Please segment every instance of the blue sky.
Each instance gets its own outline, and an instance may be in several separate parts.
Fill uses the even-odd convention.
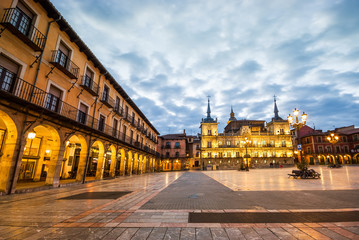
[[[270,121],[273,115],[273,94],[277,95],[277,101],[280,117],[285,118],[295,107],[308,113],[308,125],[325,130],[348,125],[359,125],[359,0],[320,0],[316,1],[290,0],[195,0],[100,0],[51,0],[74,29],[122,86],[161,134],[180,132],[184,129],[190,134],[198,134],[201,119],[206,116],[207,104],[207,94],[211,96],[212,117],[217,117],[220,123],[219,128],[221,133],[229,117],[230,109],[232,105],[238,119],[257,119]]]

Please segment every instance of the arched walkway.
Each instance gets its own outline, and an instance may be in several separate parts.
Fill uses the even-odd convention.
[[[86,180],[97,179],[101,179],[102,177],[103,168],[102,167],[104,155],[104,147],[103,143],[99,141],[95,141],[90,148],[89,159],[86,175]]]
[[[18,144],[18,130],[15,123],[8,114],[0,110],[0,191],[9,192],[11,178],[10,180],[11,173],[15,165],[16,159],[16,146],[20,143],[21,139]]]
[[[82,181],[87,154],[87,147],[88,145],[86,139],[80,134],[76,135],[76,134],[70,137],[68,141],[65,142],[65,147],[66,145],[62,166],[60,176],[61,179],[75,179],[78,181]]]
[[[58,186],[62,162],[65,146],[60,144],[61,142],[59,134],[55,128],[49,125],[39,125],[31,129],[25,133],[26,143],[22,155],[18,176],[18,182],[37,181],[44,181],[48,185]]]
[[[103,174],[103,178],[113,178],[115,173],[114,169],[116,161],[116,149],[112,144],[107,150],[105,153],[104,161],[103,166],[104,169]]]

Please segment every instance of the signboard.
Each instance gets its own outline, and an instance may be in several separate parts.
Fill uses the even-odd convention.
[[[298,144],[297,147],[298,150],[301,151],[302,151],[302,144]]]

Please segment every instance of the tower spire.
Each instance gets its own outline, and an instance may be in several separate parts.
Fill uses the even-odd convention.
[[[210,106],[210,96],[208,96],[208,104],[207,113],[207,117],[208,119],[211,118],[210,113],[211,113]]]
[[[282,120],[282,118],[280,118],[278,112],[279,114],[279,112],[276,102],[276,95],[272,96],[274,97],[274,120]]]
[[[235,114],[233,110],[233,106],[231,104],[231,110],[230,117],[227,123],[228,124],[232,121],[238,120],[235,118]]]

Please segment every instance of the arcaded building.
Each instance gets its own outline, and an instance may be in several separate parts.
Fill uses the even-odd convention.
[[[231,110],[230,117],[222,134],[218,132],[218,120],[211,117],[210,103],[208,99],[208,104],[207,117],[201,120],[201,160],[203,168],[208,170],[215,169],[238,169],[246,167],[271,167],[290,165],[294,164],[293,157],[293,149],[290,128],[288,122],[279,117],[276,99],[274,102],[274,116],[271,121],[267,123],[263,120],[237,120],[232,108]]]
[[[116,176],[145,173],[154,171],[158,162],[157,141],[158,132],[148,119],[67,22],[49,0],[1,0],[0,5],[1,23],[0,52],[0,193],[13,193],[25,183],[30,186],[32,182],[41,182],[45,185],[56,187],[60,185],[62,180],[82,182]]]

